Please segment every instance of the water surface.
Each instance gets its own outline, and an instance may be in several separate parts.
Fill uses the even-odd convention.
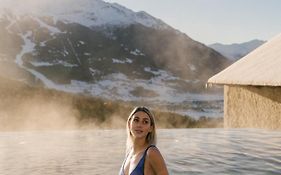
[[[83,175],[106,174],[110,175],[118,174],[118,172],[124,157],[125,143],[126,137],[125,130],[88,130],[84,131],[37,131],[15,132],[0,132],[0,175],[40,175],[44,174],[53,175],[67,175],[76,174]],[[180,175],[181,174],[202,174],[206,175],[219,174],[253,174],[257,175],[262,174],[281,174],[281,131],[275,131],[252,129],[164,129],[158,131],[158,147],[162,153],[166,161],[170,174]]]

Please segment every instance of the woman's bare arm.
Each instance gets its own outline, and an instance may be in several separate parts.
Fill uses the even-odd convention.
[[[155,147],[151,147],[151,149],[150,147],[147,153],[149,161],[150,164],[154,172],[158,175],[168,175],[168,171],[164,160],[159,150]]]

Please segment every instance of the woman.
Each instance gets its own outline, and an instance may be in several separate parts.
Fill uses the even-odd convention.
[[[152,114],[146,107],[136,107],[131,113],[128,118],[127,123],[127,142],[126,157],[121,168],[119,175],[150,175],[154,174],[159,175],[167,175],[168,173],[166,165],[164,160],[160,152],[155,145],[156,143],[156,132],[154,116]]]

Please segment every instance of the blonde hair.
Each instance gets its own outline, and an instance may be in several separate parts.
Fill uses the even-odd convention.
[[[132,135],[129,126],[129,124],[134,114],[140,111],[144,112],[148,115],[150,119],[150,123],[152,127],[152,131],[147,134],[146,138],[146,142],[150,145],[156,145],[156,126],[154,116],[148,108],[143,106],[138,106],[140,107],[135,107],[130,114],[127,120],[127,138],[126,153],[128,153],[132,146],[133,142]]]

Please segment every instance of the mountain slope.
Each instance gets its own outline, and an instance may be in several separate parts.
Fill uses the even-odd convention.
[[[174,29],[160,20],[153,17],[143,12],[136,13],[117,4],[106,3],[100,0],[83,0],[78,6],[74,0],[50,1],[44,0],[31,4],[27,4],[34,1],[27,0],[24,5],[21,1],[6,1],[5,8],[0,13],[0,73],[5,76],[54,89],[111,99],[137,101],[146,101],[158,103],[182,103],[188,101],[205,99],[221,100],[221,98],[211,94],[203,97],[200,93],[205,91],[205,83],[208,78],[229,65],[230,61],[215,51],[198,42],[194,41],[186,35]],[[11,5],[16,2],[20,3],[15,7]]]

